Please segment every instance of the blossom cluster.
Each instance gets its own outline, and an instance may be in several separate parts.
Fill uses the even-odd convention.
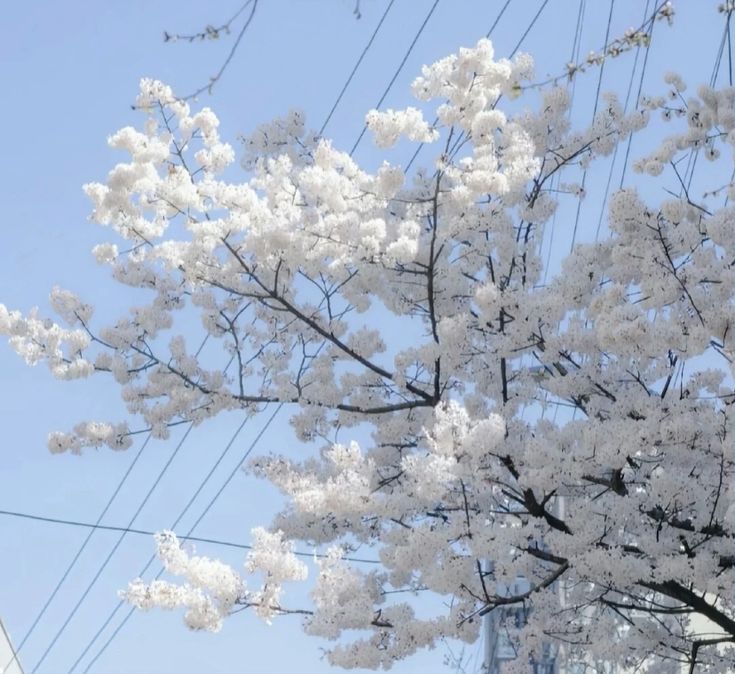
[[[304,629],[334,642],[329,661],[347,667],[382,667],[445,638],[477,639],[481,615],[491,614],[523,659],[539,659],[556,637],[569,658],[617,660],[632,668],[691,651],[715,627],[732,637],[735,560],[735,467],[732,406],[735,353],[735,209],[720,199],[721,185],[699,196],[685,188],[653,203],[644,190],[620,189],[609,198],[609,239],[576,245],[557,273],[545,273],[542,249],[561,198],[574,204],[585,195],[578,175],[649,124],[652,109],[687,124],[635,165],[653,178],[666,175],[684,155],[735,144],[734,90],[705,88],[685,101],[682,78],[667,76],[670,93],[630,111],[610,93],[587,128],[572,128],[568,91],[549,86],[536,106],[504,103],[524,93],[534,65],[529,55],[496,59],[488,39],[474,45],[424,68],[411,89],[424,106],[436,108],[435,126],[417,108],[368,112],[367,124],[380,148],[404,138],[434,153],[427,166],[411,175],[387,160],[373,173],[306,127],[302,114],[291,113],[243,138],[242,180],[229,180],[236,152],[219,138],[219,120],[209,108],[194,113],[163,84],[144,79],[137,107],[150,113],[142,131],[124,128],[109,143],[130,155],[101,182],[86,186],[95,220],[113,231],[93,252],[119,282],[145,292],[149,303],[132,308],[114,324],[98,328],[90,306],[67,291],[55,290],[50,303],[68,327],[0,307],[0,329],[29,364],[44,361],[59,378],[100,374],[116,381],[129,414],[158,438],[183,421],[197,424],[228,410],[252,415],[271,403],[288,405],[295,435],[320,445],[318,452],[299,460],[273,455],[255,460],[251,470],[275,484],[288,502],[269,530],[257,529],[244,567],[261,581],[254,586],[230,566],[186,551],[171,532],[158,535],[159,557],[174,580],[134,581],[124,595],[135,607],[183,609],[188,626],[215,631],[238,607],[249,606],[266,620],[292,610],[284,584],[306,579],[306,566],[293,555],[295,540],[325,551],[318,567]],[[48,440],[53,451],[81,451],[88,446],[126,447],[131,433],[125,424],[87,422]],[[222,370],[207,366],[178,329],[193,314],[230,363]],[[381,564],[372,573],[345,558],[353,550],[367,551]],[[719,667],[716,648],[696,647],[697,662]],[[704,629],[688,617],[698,614],[710,621]]]

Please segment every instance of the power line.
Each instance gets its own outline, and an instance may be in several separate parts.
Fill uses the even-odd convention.
[[[395,1],[390,0],[367,44],[360,55],[346,81],[338,95],[320,130],[319,135],[322,135],[330,120],[376,37]],[[134,531],[128,527],[127,529],[121,529],[121,537],[77,604],[48,647],[35,667],[30,673],[33,674],[48,654],[87,595],[126,534]],[[103,527],[93,527],[66,571],[22,641],[16,652],[18,652],[40,620],[81,554],[95,530]],[[381,105],[398,76],[435,9],[438,4],[439,0],[435,1],[391,80],[376,107]],[[140,455],[140,453],[150,439],[149,435],[112,497],[96,522],[98,526]],[[244,28],[238,36],[238,43],[252,19],[253,10]],[[365,132],[365,126],[350,154],[355,150]],[[236,48],[237,44],[228,58],[228,62]],[[249,0],[240,11],[253,1]],[[191,426],[185,433],[184,438],[188,435]],[[133,517],[132,523],[139,512],[140,508]],[[257,5],[257,0],[253,5],[254,10]],[[169,464],[167,463],[163,470],[165,471]],[[146,496],[146,501],[152,492]],[[18,659],[15,654],[13,660]]]
[[[732,9],[726,13],[725,25],[721,39],[710,80],[710,87],[714,88],[718,79],[725,47],[726,43],[728,46],[728,63],[732,64],[732,59],[730,47],[730,28]],[[692,183],[700,151],[699,146],[696,149],[690,152],[684,176],[687,183],[686,190],[682,184],[680,195],[691,188]],[[730,69],[730,80],[733,72]]]
[[[347,79],[320,130],[320,136],[326,127],[364,58],[371,46],[395,1],[390,0],[368,43],[361,54]],[[72,611],[52,641],[31,673],[33,674],[44,660],[76,612],[99,577],[119,545],[126,535],[127,531],[121,531],[121,536],[116,544]],[[389,92],[418,40],[435,9],[438,4],[439,0],[435,0],[432,6],[388,85],[376,107],[380,106]],[[87,538],[51,596],[22,642],[21,647],[30,634],[53,599],[90,538],[94,534],[95,528],[92,528]],[[131,521],[131,525],[152,492],[150,490],[145,499]],[[365,132],[365,126],[351,152],[355,150]],[[99,523],[111,504],[110,502],[99,518],[97,524]],[[185,433],[184,438],[189,434],[190,426]],[[123,483],[120,484],[114,495],[116,495]],[[169,462],[164,468],[164,472],[168,468]],[[152,489],[159,483],[157,479]],[[252,13],[246,25],[250,23]],[[148,443],[149,435],[144,446]],[[175,456],[178,447],[171,459]],[[242,36],[243,30],[238,39]],[[139,455],[135,458],[136,462]]]
[[[0,515],[25,519],[51,524],[78,527],[104,531],[125,532],[130,534],[143,535],[150,537],[154,536],[156,532],[148,530],[111,525],[103,525],[80,521],[32,514],[28,513],[0,509]],[[179,540],[210,544],[239,549],[250,550],[252,545],[205,537],[189,536],[178,536]],[[325,558],[329,555],[312,552],[294,551],[294,555],[306,558]],[[340,558],[345,561],[378,564],[379,560],[350,557],[347,556]]]
[[[232,446],[242,430],[247,420],[246,418],[238,427],[213,465],[194,493],[190,498],[169,529],[175,529],[178,524],[188,511]],[[79,662],[89,650],[100,633],[112,619],[122,603],[121,601],[108,617],[102,627],[94,636],[82,653],[74,663],[69,671],[72,672]],[[150,565],[156,559],[153,554],[144,568],[138,575],[142,576]],[[237,468],[242,464],[239,461]],[[191,534],[190,530],[187,535]]]
[[[732,10],[727,15],[726,26],[727,24],[727,34],[728,56],[728,82],[729,86],[733,87],[733,66],[732,47],[731,26]]]
[[[600,210],[595,236],[595,242],[599,239],[600,230],[606,209],[610,191],[614,169],[617,158],[620,145],[616,144],[613,152],[605,190]],[[627,113],[629,107],[632,90],[640,54],[641,46],[637,45],[634,60],[623,109],[623,114]],[[636,100],[636,108],[640,99],[640,95],[645,75],[648,53],[651,43],[650,39],[652,35],[653,25],[652,22],[649,34],[649,48],[647,48],[646,53],[640,75],[638,93]],[[628,139],[625,160],[621,176],[621,189],[624,178],[633,134],[629,134]],[[644,11],[644,20],[648,15],[650,0],[647,0]]]
[[[433,4],[424,19],[420,27],[409,46],[409,47],[378,102],[375,106],[376,109],[381,106],[391,89],[408,59],[421,35],[439,3],[441,0],[434,0]],[[366,123],[362,129],[349,154],[352,156],[360,143],[367,129]]]
[[[376,37],[395,1],[390,0],[368,42],[358,58],[319,131],[319,135],[322,135],[354,77],[358,69],[372,45]],[[438,4],[440,0],[435,0],[409,47],[376,106],[379,107],[385,99],[396,80]],[[116,607],[72,666],[70,673],[86,654],[122,604],[122,601]],[[103,646],[90,663],[86,671],[100,656],[108,646],[122,627],[127,621],[132,613],[131,611],[115,631],[111,637]],[[224,488],[234,476],[234,471],[193,526],[189,533],[196,527]],[[350,153],[352,155],[362,139],[367,127],[365,125]],[[278,409],[268,421],[264,429],[257,437],[256,442],[280,409],[282,405],[279,405]],[[127,533],[143,533],[128,527],[121,530],[123,536]],[[196,493],[197,495],[212,474],[214,467]],[[496,22],[500,18],[511,0],[507,0]],[[191,505],[192,499],[187,505],[177,521],[181,518]],[[145,572],[155,558],[155,555],[149,561],[141,574]],[[196,537],[184,536],[183,540],[196,540]],[[238,546],[236,544],[218,542],[224,545]],[[254,443],[249,449],[245,456],[253,449]],[[374,561],[366,560],[352,559],[351,561]],[[227,448],[234,442],[234,436]],[[74,523],[80,526],[86,526],[82,523]],[[297,553],[304,556],[309,553]],[[247,549],[250,546],[241,546]],[[223,454],[217,462],[223,458]],[[98,526],[94,528],[103,528]],[[31,673],[35,672],[35,668]]]
[[[592,119],[593,123],[598,109],[601,86],[604,73],[604,67],[607,59],[603,58],[600,67],[596,90],[595,99],[593,107]],[[578,199],[576,213],[570,248],[570,253],[573,249],[576,241],[577,232],[580,219],[582,200]],[[615,0],[610,0],[610,6],[606,29],[604,44],[607,47],[609,40],[610,33],[615,2]],[[585,169],[582,176],[581,187],[582,192],[584,191],[587,175],[587,169]]]
[[[89,532],[72,559],[46,601],[22,639],[12,658],[1,671],[6,671],[12,664],[18,660],[18,655],[23,647],[38,625],[87,546],[95,532],[94,527]],[[99,525],[118,495],[146,447],[151,439],[151,434],[149,433],[129,466],[122,477],[97,518],[95,524]],[[206,335],[195,353],[196,357],[200,354],[209,339],[209,335]]]
[[[513,0],[506,0],[504,5],[499,12],[490,28],[486,33],[485,37],[489,39],[494,31],[499,22],[510,4]]]
[[[144,441],[99,515],[95,523],[79,547],[57,583],[23,637],[12,658],[0,671],[6,671],[18,659],[18,655],[25,644],[34,631],[68,577],[80,557],[86,548],[96,529],[101,528],[100,524],[134,468],[152,436],[148,435]]]
[[[117,541],[99,568],[75,605],[52,639],[39,660],[31,671],[31,674],[35,673],[44,661],[79,609],[125,538],[127,534],[123,531]],[[164,465],[130,520],[127,526],[131,527],[155,490],[186,440],[193,427],[193,423],[190,423],[167,461]],[[195,355],[199,354],[208,340],[206,335]],[[149,433],[144,444],[153,436]],[[232,358],[224,369],[229,368]]]
[[[536,14],[529,24],[514,48],[510,53],[510,57],[514,56],[530,32],[533,28],[539,18],[550,0],[543,0],[543,1]]]
[[[536,14],[533,18],[509,55],[509,59],[516,53],[530,32],[548,3],[549,0],[543,0],[543,1]],[[486,37],[489,38],[510,3],[506,2],[491,27],[486,34]],[[425,143],[420,143],[405,168],[404,172],[408,171],[425,145]],[[438,121],[437,116],[432,123],[432,127],[435,127]]]
[[[649,42],[649,47],[645,50],[641,74],[636,99],[636,107],[639,103],[641,98],[645,74],[648,62],[651,42]],[[619,184],[619,188],[622,190],[627,169],[632,143],[632,133],[628,139],[623,167]],[[651,24],[648,34],[649,34],[649,41],[652,37],[655,23],[655,17],[660,7],[655,7],[652,17]],[[636,56],[637,59],[638,52]]]
[[[584,16],[586,8],[586,0],[579,0],[574,38],[570,59],[570,63],[578,63],[584,24]],[[550,230],[548,247],[545,260],[542,284],[545,286],[547,282],[558,214],[558,209],[555,209],[550,224]],[[567,114],[571,119],[571,110],[574,104],[574,100],[576,91],[576,78],[572,78],[569,83],[571,84],[571,88],[569,108]],[[556,173],[552,178],[551,186],[554,188],[558,186],[561,180],[559,173]],[[541,256],[543,253],[543,239],[539,249]]]
[[[228,475],[224,482],[210,500],[198,518],[187,532],[186,537],[190,537],[196,528],[212,507],[224,490],[239,471],[243,463],[247,459],[284,405],[280,403],[245,451],[242,457]],[[67,672],[71,674],[87,653],[124,604],[121,599]],[[84,671],[86,673],[104,652],[130,618],[135,609],[131,609],[126,615],[118,626],[88,664]],[[195,497],[192,497],[170,528],[174,529],[192,505]],[[243,422],[228,443],[218,462],[232,445],[242,429],[245,422]],[[140,578],[144,575],[156,558],[154,553],[138,575]],[[212,469],[204,479],[196,493],[198,494],[210,478],[215,469]],[[157,574],[156,579],[162,575],[163,569]]]
[[[45,660],[81,606],[125,538],[127,533],[123,531],[74,606],[64,621],[61,625],[35,665],[30,674],[34,674]],[[129,521],[128,528],[132,526],[170,466],[193,428],[193,423],[186,430],[173,451]]]
[[[372,45],[390,10],[396,0],[390,0],[386,8],[369,40],[356,62],[353,68],[339,93],[332,107],[322,125],[319,131],[319,136],[323,136],[324,131],[330,120],[337,108],[363,60]]]

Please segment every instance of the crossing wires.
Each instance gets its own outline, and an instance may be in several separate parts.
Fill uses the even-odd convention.
[[[249,445],[239,461],[235,465],[187,532],[185,538],[190,537],[230,483],[271,425],[283,406],[282,402],[277,406],[264,425]],[[245,425],[245,419],[236,430],[213,466],[170,527],[171,531],[175,529],[192,506],[198,496],[212,477],[217,467],[233,445]],[[121,599],[104,621],[69,669],[68,674],[72,673],[83,659],[120,609],[125,604]],[[130,609],[121,622],[87,665],[84,672],[88,671],[114,640],[136,609]],[[137,576],[142,578],[156,558],[155,553],[149,559]],[[156,580],[164,573],[162,568],[155,577]]]
[[[406,63],[420,37],[424,31],[440,0],[434,0],[434,1],[410,44],[398,66],[395,70],[389,82],[375,106],[376,109],[380,107],[388,95],[392,87]],[[364,125],[358,137],[352,147],[349,154],[353,155],[367,130],[367,125]]]
[[[95,527],[90,530],[69,563],[23,637],[12,658],[0,671],[6,671],[18,659],[18,655],[39,624],[85,550],[96,530],[117,498],[150,441],[152,436],[149,432],[120,480],[95,521]],[[200,355],[208,340],[206,335],[194,355]],[[54,646],[50,645],[49,650]]]

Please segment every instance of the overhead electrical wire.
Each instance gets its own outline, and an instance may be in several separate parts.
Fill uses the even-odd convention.
[[[14,517],[44,523],[113,532],[120,532],[124,531],[131,534],[142,535],[151,537],[155,536],[155,531],[111,525],[104,525],[81,521],[0,509],[0,516]],[[205,537],[180,535],[178,539],[198,543],[202,543],[247,550],[252,549],[253,545]],[[310,559],[317,558],[327,558],[329,555],[312,552],[294,551],[295,555]],[[377,560],[351,557],[341,557],[345,561],[376,564],[381,562]]]
[[[390,0],[368,42],[358,58],[337,97],[333,105],[323,123],[317,135],[322,136],[333,115],[340,103],[346,91],[353,79],[358,69],[373,43],[395,1],[396,0]]]
[[[9,671],[10,666],[18,660],[18,655],[36,628],[72,571],[80,557],[85,550],[96,530],[102,528],[100,523],[109,510],[149,442],[151,436],[149,434],[141,445],[95,522],[64,571],[38,613],[25,633],[9,662],[5,663],[0,672]]]
[[[493,23],[485,35],[486,38],[489,39],[494,31],[499,22],[510,4],[513,0],[507,0],[496,17]]]
[[[127,534],[124,530],[99,567],[72,609],[54,635],[52,639],[29,674],[34,674],[43,663],[68,626],[104,571],[114,555],[124,540]],[[157,487],[188,437],[193,427],[191,423],[187,428],[153,483],[129,520],[127,528],[131,528],[137,518]]]
[[[367,53],[393,5],[395,0],[390,0],[378,24],[366,46],[357,61],[341,90],[321,129],[320,134],[323,132],[335,111],[361,63]],[[438,4],[440,0],[435,0],[388,85],[376,107],[381,105],[401,71]],[[63,631],[71,618],[68,618],[36,666],[40,665]],[[365,132],[366,127],[364,127],[352,150],[351,155],[356,148]],[[90,585],[94,584],[99,576],[96,576]],[[74,614],[81,602],[73,609]],[[123,531],[121,538],[126,535]],[[35,673],[35,667],[31,673]],[[90,535],[94,532],[92,528]],[[86,591],[83,598],[87,595]]]
[[[649,55],[652,42],[653,31],[655,23],[655,19],[652,20],[648,35],[649,35],[649,46],[645,49],[643,64],[636,97],[636,107],[639,103],[642,95],[642,92]],[[628,139],[624,161],[620,179],[619,188],[622,189],[624,184],[632,143],[632,134]],[[654,18],[656,13],[658,8],[654,8]],[[636,54],[636,60],[638,56],[638,51]]]
[[[732,9],[727,14],[726,26],[728,50],[728,82],[729,86],[733,87],[733,67],[732,46],[731,29]]]
[[[595,234],[595,241],[598,240],[607,205],[616,161],[620,145],[616,144],[611,158],[609,171]],[[633,65],[626,93],[626,96],[623,107],[623,114],[627,113],[629,106],[641,49],[640,45],[636,47]],[[650,31],[648,32],[649,40],[640,74],[638,91],[635,104],[637,108],[640,99],[648,58],[648,54],[653,41],[651,41],[654,22],[652,22]],[[632,141],[632,134],[629,134],[627,141],[626,153],[620,180],[622,189],[630,149]],[[650,0],[647,0],[644,11],[644,21],[648,15]]]
[[[417,42],[424,30],[440,1],[441,0],[434,0],[434,1],[424,19],[397,68],[375,107],[376,109],[381,106],[406,63]],[[352,156],[360,143],[367,129],[367,125],[364,125],[349,154]]]
[[[531,21],[518,41],[514,48],[510,53],[509,58],[512,58],[520,48],[530,32],[533,28],[548,4],[549,0],[543,0],[539,8]]]
[[[185,537],[190,537],[241,468],[283,407],[283,403],[280,403],[260,430],[222,484],[209,501],[197,519],[188,530]],[[68,671],[71,674],[85,656],[125,602],[121,600],[114,608]],[[84,671],[86,673],[110,645],[133,614],[136,609],[131,609],[88,664]],[[191,507],[198,495],[212,476],[215,466],[206,476],[193,496],[182,510],[170,528],[175,529]],[[230,440],[219,458],[218,464],[236,440],[245,423],[244,420]],[[137,576],[141,578],[144,575],[156,558],[154,553]],[[165,570],[161,569],[155,578],[159,578]]]
[[[132,469],[146,444],[150,438],[146,438],[146,440],[136,456],[121,482],[114,493],[106,507],[102,512],[99,517],[96,524],[89,524],[66,522],[62,523],[74,524],[90,528],[90,533],[72,562],[70,566],[65,573],[44,607],[32,625],[31,628],[22,641],[18,649],[20,650],[32,631],[55,596],[62,584],[65,580],[74,564],[83,550],[89,539],[93,534],[95,530],[99,529],[118,530],[116,528],[103,526],[100,523],[120,489],[124,481]],[[351,81],[362,60],[369,49],[388,12],[393,4],[394,0],[391,0],[387,7],[385,12],[379,23],[368,44],[361,55],[346,82],[322,127],[322,132],[329,122],[340,101]],[[415,44],[437,5],[440,0],[436,0],[430,10],[422,25],[414,39],[398,69],[394,75],[379,102],[377,106],[381,105],[394,83],[410,54]],[[548,0],[545,0],[534,18],[516,47],[513,52],[514,53],[518,48],[529,32],[548,2]],[[114,637],[114,635],[102,648],[95,656],[93,660],[85,671],[86,672],[102,653]],[[507,0],[491,29],[491,32],[512,0]],[[206,542],[217,543],[225,545],[231,545],[234,547],[241,547],[236,544],[230,544],[225,542],[211,541],[204,539],[195,539],[195,537],[189,537],[193,540],[202,540],[202,542]],[[602,77],[602,66],[598,82],[597,97],[595,103],[595,112],[596,110],[599,98],[600,85]],[[354,152],[363,136],[366,130],[364,127],[351,152]],[[123,536],[127,533],[148,533],[129,528],[122,532]],[[121,625],[116,629],[115,634],[117,634],[130,615],[130,612]],[[41,660],[32,671],[31,674],[36,671],[37,668],[41,663],[47,654],[46,652]],[[641,87],[645,70],[645,59],[641,77]],[[57,635],[47,651],[52,647],[58,637],[58,633]],[[418,149],[417,151],[408,166],[414,161],[418,153]],[[10,511],[0,511],[0,514],[10,514]],[[612,6],[615,0],[611,0],[611,7],[610,12],[612,15]],[[205,511],[194,526],[197,524],[206,513]],[[89,646],[84,652],[80,658],[84,656],[89,649]],[[720,61],[722,58],[722,47],[719,54]],[[575,222],[575,230],[574,234],[576,237],[577,222]],[[42,518],[30,517],[34,519],[44,519]],[[608,21],[608,35],[610,26]],[[719,71],[719,62],[716,70]],[[628,147],[628,152],[630,149],[630,141]],[[271,418],[266,426],[266,427],[270,424]],[[627,164],[627,154],[626,152],[626,166]],[[623,170],[623,176],[625,171],[625,166]],[[67,623],[66,622],[61,631],[62,631]],[[135,518],[135,517],[131,520],[131,524]],[[97,577],[92,582],[93,585]],[[646,60],[648,55],[646,51]],[[639,97],[640,95],[640,86],[639,88]],[[78,660],[74,667],[80,661]],[[728,37],[728,45],[729,43],[729,34]],[[181,538],[185,539],[188,537],[183,537]],[[187,431],[185,438],[188,433],[188,429]],[[108,624],[109,620],[105,625],[106,626]],[[692,168],[692,175],[693,173],[693,166]],[[169,463],[173,458],[172,456]]]
[[[636,99],[636,105],[640,101],[654,28],[658,14],[665,2],[655,5],[650,15],[647,11],[651,0],[647,0],[644,14],[643,25],[650,23],[647,33],[649,42],[645,50]],[[614,152],[604,198],[595,236],[595,241],[599,237],[599,233],[606,203],[608,198],[612,174],[619,147],[615,146]],[[600,66],[593,112],[593,121],[598,107],[604,68],[607,59],[605,57]],[[623,186],[631,147],[632,135],[627,140],[625,156],[620,181],[620,189]],[[574,248],[580,217],[582,204],[580,199],[577,206],[570,251]],[[627,109],[631,91],[631,86],[633,81],[641,47],[637,46],[633,69],[626,96],[625,109]],[[606,54],[609,41],[610,29],[615,0],[611,0],[603,54]],[[587,175],[587,168],[583,173],[581,186],[584,191]]]
[[[728,61],[728,78],[729,86],[733,86],[733,62],[732,49],[731,26],[731,21],[732,15],[728,13],[727,28]],[[727,190],[726,189],[723,208],[728,205],[730,198]],[[732,185],[735,180],[735,167],[734,167],[730,177],[729,184]]]
[[[601,88],[606,61],[607,59],[603,58],[600,67],[597,84],[592,116],[593,123],[597,112]],[[574,249],[580,219],[582,200],[578,199],[575,218],[570,248],[570,252]],[[610,6],[607,23],[604,44],[608,45],[612,22],[612,18],[615,4],[615,0],[610,0]],[[584,191],[587,175],[587,169],[585,169],[582,176],[581,187],[582,193]]]
[[[581,40],[583,32],[584,17],[586,6],[586,0],[579,0],[574,39],[571,52],[570,62],[575,64],[579,62],[579,54],[581,47]],[[555,209],[551,220],[550,227],[549,240],[543,275],[542,285],[545,286],[547,282],[555,233],[558,210]],[[568,113],[571,117],[571,110],[573,106],[576,90],[576,78],[572,78],[570,82],[571,86],[570,100]],[[561,178],[557,172],[552,179],[552,187],[558,186]]]
[[[732,82],[732,58],[730,36],[730,26],[733,10],[731,9],[726,12],[725,25],[723,31],[709,84],[711,88],[715,87],[719,74],[722,63],[722,58],[724,53],[725,45],[728,44],[728,61],[730,65],[730,82]],[[684,179],[686,182],[686,187],[682,184],[680,195],[690,190],[693,179],[695,170],[700,152],[700,148],[696,148],[694,151],[690,151],[688,162],[684,174]]]
[[[597,83],[591,123],[593,124],[597,111],[606,61],[607,48],[611,29],[613,12],[614,12],[615,0],[610,0],[610,5],[605,35],[603,51],[603,58],[600,67]],[[573,251],[575,244],[581,212],[582,199],[578,198],[575,218],[569,251]],[[588,170],[585,168],[583,173],[580,187],[583,194],[584,192]],[[578,410],[576,405],[572,411],[572,420],[575,420]]]
[[[550,0],[542,0],[540,7],[526,28],[524,32],[507,58],[512,58],[521,46],[541,15]],[[491,27],[484,37],[489,38],[492,34],[510,3],[508,0],[498,14]],[[403,171],[408,172],[426,143],[420,143]],[[432,123],[432,127],[435,127],[438,122],[438,116]]]
[[[18,655],[23,647],[35,630],[70,574],[82,554],[85,550],[95,532],[95,528],[92,528],[79,547],[57,583],[21,640],[20,644],[15,650],[11,659],[0,671],[1,672],[7,671],[10,666],[18,660]],[[99,525],[111,507],[151,439],[151,435],[149,432],[142,444],[95,521],[95,525]],[[195,355],[199,355],[208,341],[208,334],[202,341],[197,350]]]
[[[98,526],[112,504],[150,439],[149,434],[101,513],[64,573],[21,641],[7,667],[17,660],[17,655],[35,629],[88,544],[95,531],[103,527]],[[368,42],[358,58],[319,131],[319,135],[322,135],[370,48],[396,0],[390,0]],[[399,72],[439,1],[436,0],[399,68]],[[381,100],[382,101],[395,80],[397,72]],[[197,355],[204,346],[203,342],[197,351]],[[240,11],[241,11],[250,3],[246,3]]]

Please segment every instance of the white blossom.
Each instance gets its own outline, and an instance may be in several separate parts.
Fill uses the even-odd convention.
[[[552,83],[537,96],[526,87],[534,69],[531,57],[497,58],[488,39],[424,67],[411,88],[424,107],[369,112],[366,120],[380,148],[406,138],[417,143],[463,138],[457,153],[442,142],[424,149],[426,165],[412,173],[385,161],[373,172],[310,130],[299,111],[257,128],[242,141],[245,178],[230,178],[234,148],[220,138],[218,117],[208,108],[194,112],[160,81],[143,80],[136,106],[149,117],[140,131],[126,126],[108,140],[125,155],[102,182],[85,185],[95,221],[109,229],[93,254],[120,284],[135,290],[136,302],[105,325],[87,302],[68,290],[53,289],[49,304],[65,328],[34,309],[25,314],[0,306],[0,333],[29,365],[44,362],[56,378],[106,376],[118,386],[131,423],[87,421],[48,435],[50,451],[78,453],[89,447],[127,448],[141,429],[163,439],[181,422],[200,424],[225,411],[250,415],[273,403],[288,406],[295,436],[319,449],[257,458],[250,468],[280,489],[287,503],[270,528],[255,528],[243,575],[227,564],[192,553],[169,531],[157,536],[158,553],[170,580],[133,581],[122,595],[137,608],[181,609],[190,628],[216,631],[233,612],[248,606],[266,621],[295,610],[306,614],[306,631],[334,641],[328,661],[346,667],[383,667],[448,638],[477,639],[481,614],[493,611],[521,658],[510,668],[527,669],[527,659],[563,641],[570,658],[621,661],[633,668],[684,656],[716,629],[734,639],[732,597],[735,568],[735,471],[732,410],[735,351],[735,214],[731,176],[735,133],[735,88],[707,86],[684,98],[685,84],[675,72],[665,77],[666,94],[649,96],[629,113],[615,95],[605,95],[591,124],[576,129],[569,91]],[[604,201],[580,174],[647,126],[651,109],[663,112],[674,131],[634,160],[636,187],[616,190],[606,202],[610,238],[594,240],[587,230],[561,265],[545,269],[554,219],[565,201]],[[287,584],[307,580],[307,567],[296,550],[315,550],[317,572],[306,608],[293,605]],[[688,186],[677,171],[701,152],[713,163],[707,192]],[[627,49],[647,44],[648,33],[634,29],[577,68],[577,73]],[[220,348],[232,364],[223,372],[191,345],[199,325],[211,349]],[[699,666],[720,672],[714,648],[701,647]],[[529,611],[526,625],[515,624],[520,609]],[[656,17],[670,18],[672,9],[664,4]]]

